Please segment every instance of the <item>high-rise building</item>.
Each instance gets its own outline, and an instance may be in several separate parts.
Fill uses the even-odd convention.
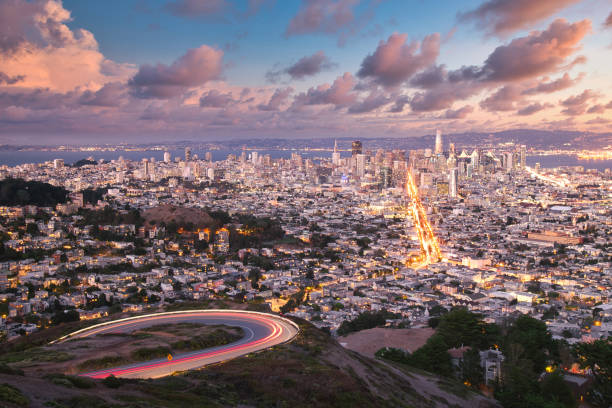
[[[443,152],[443,144],[442,135],[440,130],[436,130],[435,143],[435,148],[434,152],[437,156],[437,154],[442,154]]]
[[[334,150],[332,154],[332,164],[336,166],[339,166],[340,164],[340,157],[341,159],[340,152],[339,153],[338,150],[337,141],[335,141],[334,144]]]
[[[253,164],[255,165],[259,164],[259,157],[258,152],[254,151],[251,155],[251,159]]]
[[[362,154],[362,142],[360,141],[353,141],[352,144],[352,156],[353,158],[359,154]]]
[[[457,197],[457,189],[458,169],[453,167],[450,171],[449,176],[449,195],[452,199],[453,198]]]
[[[526,145],[521,145],[520,150],[520,166],[521,168],[525,168],[526,166]]]
[[[164,153],[163,159],[164,157],[164,162],[166,163],[170,163],[171,161],[171,156],[170,152],[166,151]]]
[[[357,175],[362,178],[365,174],[366,162],[366,155],[360,153],[356,155],[356,159]]]
[[[191,149],[190,147],[186,147],[185,150],[185,160],[186,162],[190,160],[191,158]]]
[[[54,162],[54,168],[56,169],[60,169],[60,168],[64,167],[64,160],[62,159],[54,159],[53,164]]]
[[[209,162],[213,161],[212,160],[212,154],[210,151],[205,153],[205,160]]]
[[[382,167],[380,168],[379,177],[379,183],[382,188],[388,188],[392,186],[392,169],[389,167]]]

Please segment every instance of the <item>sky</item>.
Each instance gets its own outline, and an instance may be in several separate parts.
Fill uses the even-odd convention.
[[[438,128],[446,133],[499,131],[519,128],[609,132],[612,119],[612,2],[606,0],[115,0],[0,0],[0,144],[71,144],[257,138],[409,137],[430,134]]]

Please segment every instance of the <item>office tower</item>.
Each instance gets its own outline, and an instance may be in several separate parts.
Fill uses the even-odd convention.
[[[513,154],[510,152],[506,152],[504,156],[505,158],[505,170],[507,171],[511,171],[513,168]]]
[[[165,163],[170,163],[171,161],[171,156],[170,152],[166,151],[164,153],[163,159]]]
[[[360,153],[356,155],[356,159],[357,175],[362,178],[365,174],[366,162],[366,155]]]
[[[214,180],[215,176],[215,169],[213,168],[208,168],[207,171],[207,176],[210,180]]]
[[[434,152],[436,155],[444,153],[443,152],[443,146],[442,135],[440,131],[441,130],[436,130],[435,143],[435,148]]]
[[[477,150],[475,149],[472,153],[470,157],[471,157],[471,164],[472,164],[474,169],[478,169],[480,164],[480,156]]]
[[[210,152],[206,152],[205,155],[205,160],[209,162],[213,161],[212,160],[212,153]]]
[[[258,152],[254,151],[251,155],[251,159],[253,164],[256,165],[258,164],[259,157]]]
[[[64,167],[64,160],[62,159],[54,159],[53,164],[54,162],[54,168],[56,169],[60,169],[60,168]]]
[[[185,150],[185,160],[186,162],[190,160],[191,158],[191,149],[190,147],[186,147]]]
[[[455,155],[456,154],[456,150],[455,145],[454,143],[449,143],[449,151],[451,155]]]
[[[143,158],[145,159],[142,159],[143,165],[143,171],[142,169],[143,174],[143,178],[149,178],[151,171],[150,172],[151,167],[150,166],[151,164],[147,158]]]
[[[337,143],[337,141],[335,141],[334,146],[334,150],[332,154],[332,163],[333,165],[338,166],[340,165],[340,158],[341,160],[340,152],[338,152]]]
[[[526,145],[521,145],[520,150],[520,166],[521,168],[525,168],[526,166]]]
[[[382,188],[388,188],[392,186],[392,171],[390,167],[382,167],[380,168],[379,177],[379,183]]]
[[[454,168],[450,170],[449,179],[449,195],[452,199],[453,198],[457,197],[457,189],[458,169]]]
[[[361,141],[353,141],[352,144],[352,155],[353,159],[356,155],[362,154],[362,145]]]

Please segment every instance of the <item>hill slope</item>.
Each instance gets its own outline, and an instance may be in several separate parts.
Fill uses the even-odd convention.
[[[0,366],[0,403],[10,407],[25,406],[82,407],[100,408],[107,407],[170,407],[203,406],[218,407],[239,405],[258,407],[354,407],[496,407],[495,401],[470,393],[463,387],[424,373],[409,372],[386,363],[368,358],[344,348],[333,339],[307,322],[299,321],[302,333],[292,342],[266,351],[202,369],[155,380],[136,380],[96,381],[57,374],[49,374],[49,363],[44,363],[45,370],[35,370],[38,358],[9,363],[11,367],[21,366],[28,373],[25,377],[16,372],[11,373],[7,365]],[[44,349],[45,360],[58,357],[58,372],[72,356],[49,347]],[[28,398],[30,405],[19,405],[19,393]],[[40,352],[29,351],[29,355],[42,356]]]

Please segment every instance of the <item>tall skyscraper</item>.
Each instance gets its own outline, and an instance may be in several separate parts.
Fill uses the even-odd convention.
[[[520,150],[520,166],[521,168],[525,168],[526,166],[526,145],[521,145]]]
[[[334,150],[332,154],[332,164],[336,166],[339,166],[340,164],[340,154],[337,150],[337,141],[335,141],[334,146]]]
[[[457,189],[458,169],[453,167],[450,171],[449,176],[449,195],[452,199],[453,198],[457,197]]]
[[[435,144],[435,148],[434,152],[437,156],[437,154],[442,154],[443,152],[443,144],[442,135],[440,130],[436,130]]]
[[[362,178],[365,174],[366,162],[366,155],[360,153],[356,155],[356,159],[357,175]]]
[[[164,162],[167,163],[171,162],[171,156],[170,152],[166,151],[164,153]]]
[[[209,162],[213,161],[212,160],[212,154],[210,151],[205,153],[205,160]]]
[[[362,145],[361,141],[353,141],[352,144],[352,155],[353,159],[356,155],[362,154]]]
[[[191,149],[190,147],[186,147],[185,150],[185,160],[186,162],[190,160],[191,158]]]

